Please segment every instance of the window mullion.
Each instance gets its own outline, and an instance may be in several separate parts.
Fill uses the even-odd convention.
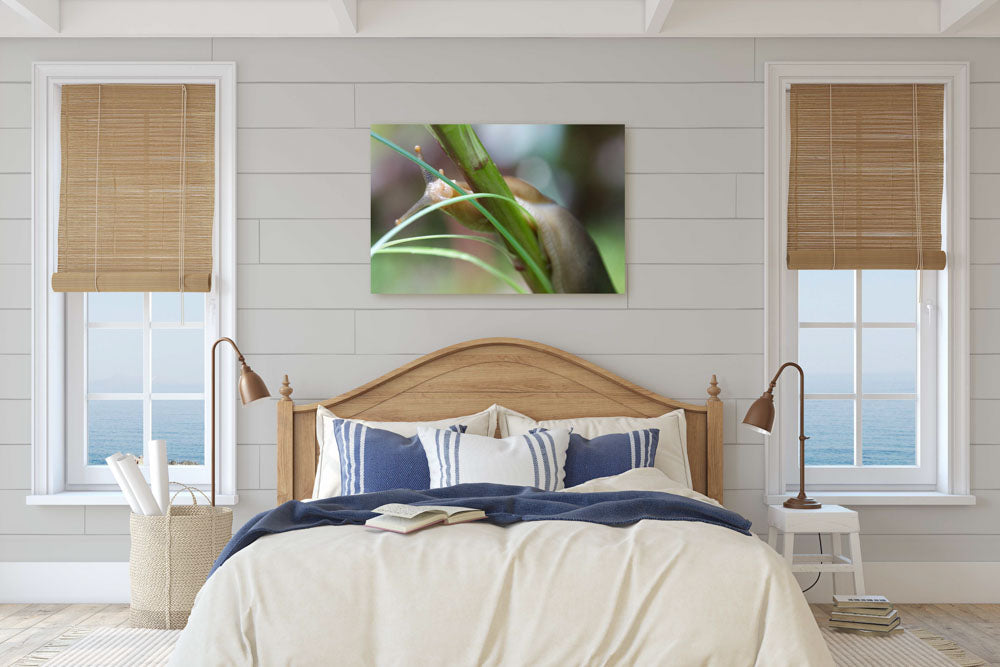
[[[854,462],[855,466],[861,466],[863,461],[862,420],[862,398],[863,393],[862,376],[862,296],[862,270],[855,270],[855,326],[854,330],[855,336],[855,391],[854,430]]]

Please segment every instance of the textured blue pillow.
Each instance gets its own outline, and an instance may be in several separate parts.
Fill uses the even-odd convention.
[[[333,422],[333,431],[340,458],[341,480],[341,495],[351,495],[397,489],[425,490],[430,488],[428,462],[418,436],[407,437],[385,430],[369,427],[359,422],[337,418]],[[465,433],[466,425],[452,425],[449,430]]]
[[[653,467],[655,458],[659,435],[659,429],[644,429],[625,433],[601,435],[590,440],[571,432],[565,467],[565,487],[571,487],[593,479],[619,474],[634,468]]]

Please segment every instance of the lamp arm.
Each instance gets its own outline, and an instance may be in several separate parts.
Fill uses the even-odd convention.
[[[240,362],[244,362],[245,359],[235,342],[230,338],[226,337],[222,337],[216,340],[211,349],[211,355],[214,363],[216,347],[223,342],[229,343],[235,351]]]
[[[809,437],[805,435],[804,420],[804,398],[805,394],[804,383],[804,372],[801,366],[794,362],[785,362],[778,369],[770,383],[769,392],[775,388],[778,379],[784,369],[790,366],[797,369],[800,377],[799,402],[799,457],[800,479],[800,488],[798,496],[798,500],[806,500],[804,484],[805,471],[804,452],[805,441]]]
[[[800,376],[799,403],[800,401],[799,412],[799,438],[802,442],[809,437],[804,435],[804,397],[805,393],[804,388],[804,372],[801,366],[794,362],[786,362],[779,367],[770,383],[769,391],[773,391],[780,375],[788,367],[793,367],[798,370]]]
[[[211,358],[211,462],[210,474],[211,476],[210,487],[210,504],[215,507],[216,473],[216,349],[220,343],[225,342],[229,343],[235,351],[241,364],[246,362],[238,347],[232,339],[227,337],[221,337],[213,343],[210,354]]]
[[[784,369],[790,366],[795,368],[799,371],[800,377],[800,388],[804,390],[804,373],[802,368],[796,362],[786,362],[781,365],[770,382],[770,387],[773,389],[776,385],[778,379]]]

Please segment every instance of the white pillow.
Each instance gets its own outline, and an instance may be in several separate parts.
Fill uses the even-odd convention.
[[[485,482],[534,487],[550,491],[562,489],[564,485],[566,454],[569,442],[569,430],[555,429],[533,434],[527,434],[500,439],[429,428],[419,428],[418,435],[428,461],[431,488],[440,488],[468,482]]]
[[[626,491],[624,490],[666,492],[704,502],[717,506],[722,507],[717,501],[691,489],[669,478],[663,473],[655,468],[636,468],[616,475],[593,479],[578,485],[562,489],[563,492],[574,492],[585,493]]]
[[[675,481],[682,483],[688,488],[693,488],[687,451],[686,424],[684,409],[676,410],[654,418],[624,417],[600,417],[537,421],[525,415],[498,405],[500,433],[502,437],[527,433],[534,428],[567,428],[589,440],[602,435],[654,428],[660,430],[654,466]]]
[[[341,476],[339,452],[333,432],[333,420],[340,418],[326,408],[319,405],[316,417],[316,434],[319,447],[319,454],[314,483],[313,498],[325,498],[341,495]],[[407,437],[414,437],[419,427],[440,428],[447,428],[453,425],[464,425],[468,434],[491,436],[496,432],[498,409],[499,405],[494,405],[476,414],[435,421],[419,422],[380,422],[351,419],[370,428],[382,429]]]

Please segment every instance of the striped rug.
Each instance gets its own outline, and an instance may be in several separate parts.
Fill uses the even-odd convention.
[[[969,654],[952,641],[937,636],[925,630],[914,629],[888,635],[878,635],[837,630],[821,625],[820,629],[827,643],[837,667],[898,667],[903,664],[912,667],[977,667],[987,664],[977,657]]]
[[[136,666],[166,666],[180,631],[120,627],[116,628],[73,628],[29,655],[14,663],[15,667],[105,667],[109,665]],[[955,667],[976,667],[987,664],[949,640],[937,636],[927,631],[915,629],[885,636],[846,632],[820,626],[837,667]]]
[[[175,643],[181,631],[124,627],[109,628],[73,628],[15,663],[15,667],[70,667],[145,666],[156,667],[167,665]]]

